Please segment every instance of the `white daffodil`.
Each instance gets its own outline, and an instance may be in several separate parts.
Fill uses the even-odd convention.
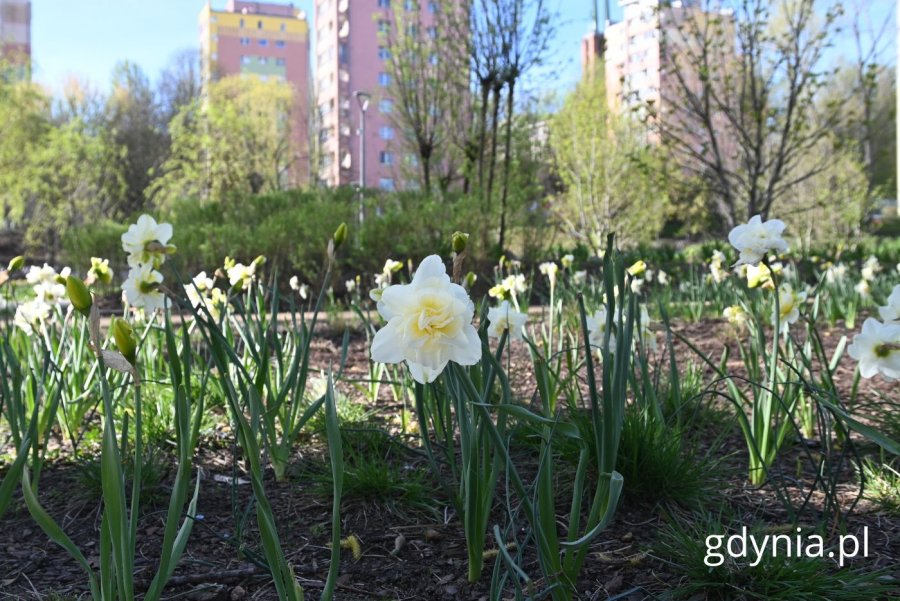
[[[602,347],[607,328],[607,309],[605,305],[586,318],[586,323],[588,331],[588,341],[591,346]],[[615,334],[610,331],[610,352],[614,352],[616,344]]]
[[[664,271],[660,270],[657,275],[657,282],[661,285],[666,287],[669,283],[669,278],[668,274]]]
[[[728,237],[730,243],[741,253],[737,265],[745,264],[752,265],[758,264],[769,251],[785,252],[789,249],[786,241],[781,237],[786,226],[781,220],[762,221],[760,215],[754,215],[747,224],[739,225],[732,229]]]
[[[166,255],[174,252],[175,247],[169,244],[173,234],[173,229],[170,223],[157,223],[153,217],[145,214],[140,216],[135,224],[131,224],[128,229],[121,237],[123,248],[128,255],[128,265],[133,268],[149,262],[154,268],[158,268],[164,263]]]
[[[214,289],[214,282],[213,278],[208,277],[204,270],[193,277],[192,284],[185,287],[187,296],[192,305],[196,308],[205,303],[207,295],[206,293]]]
[[[868,280],[862,279],[855,285],[854,289],[861,298],[867,298],[871,296],[871,288]]]
[[[348,293],[353,293],[355,290],[357,285],[355,280],[353,279],[349,279],[345,281],[345,287]]]
[[[520,340],[524,338],[524,327],[528,318],[527,314],[515,310],[508,301],[504,300],[499,306],[489,309],[487,317],[489,321],[488,335],[495,338],[500,338],[504,331],[508,331],[508,335],[511,340],[515,339]]]
[[[895,286],[887,300],[887,305],[879,308],[879,314],[884,322],[900,322],[900,285]]]
[[[410,284],[390,286],[383,291],[378,306],[379,312],[388,324],[377,332],[372,342],[371,355],[373,360],[384,363],[406,362],[414,379],[421,383],[432,382],[443,370],[450,360],[462,365],[474,365],[481,357],[481,342],[471,321],[474,314],[474,306],[463,287],[452,283],[439,256],[431,255],[420,264]]]
[[[574,271],[573,278],[573,282],[577,285],[581,286],[586,282],[587,276],[587,271],[585,270]]]
[[[71,274],[71,269],[68,267],[63,268],[59,273],[52,267],[45,263],[42,267],[31,267],[26,274],[26,281],[33,286],[34,292],[38,299],[47,304],[54,305],[66,298],[65,280]]]
[[[243,290],[249,286],[255,276],[256,263],[252,263],[248,266],[241,263],[236,263],[226,269],[230,286],[239,290]]]
[[[737,328],[741,328],[745,326],[749,319],[748,313],[739,305],[734,305],[726,308],[723,312],[723,317],[733,326]]]
[[[725,254],[718,250],[715,250],[709,264],[710,274],[714,283],[720,283],[729,277],[729,273],[725,266],[727,260]]]
[[[17,306],[14,318],[14,325],[21,329],[29,336],[35,335],[49,318],[51,309],[50,305],[39,298],[22,303]]]
[[[127,302],[133,307],[142,308],[149,313],[165,307],[165,297],[160,288],[160,284],[163,280],[162,274],[152,268],[152,264],[147,263],[136,267],[132,267],[127,278],[122,287]]]
[[[825,276],[826,282],[830,284],[838,283],[844,280],[847,274],[847,266],[841,262],[837,264],[829,264],[826,269]]]
[[[558,266],[553,262],[544,262],[539,265],[539,271],[548,278],[551,288],[555,286],[557,280]]]
[[[632,278],[630,285],[631,292],[636,295],[638,295],[641,293],[644,282],[643,278]]]
[[[872,282],[882,269],[881,265],[878,259],[873,255],[866,260],[861,270],[861,275],[864,280]]]
[[[640,323],[639,340],[644,349],[648,349],[653,352],[656,352],[658,348],[656,334],[650,327],[652,322],[646,307],[646,306],[641,305]]]
[[[778,311],[779,309],[778,320],[781,325],[781,331],[784,332],[788,331],[790,325],[796,322],[800,315],[799,311],[801,307],[806,300],[807,294],[805,291],[799,292],[794,290],[790,284],[785,284],[780,287],[778,295],[779,304]],[[773,310],[773,326],[776,321],[776,316]]]
[[[574,256],[571,254],[567,254],[560,258],[560,262],[563,268],[566,269],[570,268],[574,262]]]
[[[869,318],[864,321],[860,334],[854,336],[853,342],[847,348],[849,355],[859,363],[860,375],[866,378],[870,378],[879,373],[884,377],[891,380],[900,378],[900,324],[884,324],[873,318]]]

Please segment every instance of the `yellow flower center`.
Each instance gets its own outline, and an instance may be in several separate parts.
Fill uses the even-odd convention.
[[[412,324],[412,331],[414,336],[432,338],[443,336],[451,337],[456,335],[460,327],[461,320],[457,319],[452,313],[450,304],[444,299],[437,296],[425,296],[420,299],[414,312],[415,318]]]

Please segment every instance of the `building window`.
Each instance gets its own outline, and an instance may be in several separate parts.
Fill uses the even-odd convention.
[[[414,36],[418,35],[418,30],[419,32],[418,25],[416,24],[409,24],[406,28],[406,34],[409,36]]]
[[[383,190],[388,191],[392,191],[395,189],[394,180],[391,178],[380,178],[379,183],[379,187]]]
[[[257,28],[261,30],[262,28],[263,30],[263,24],[262,20],[259,20],[257,24]]]
[[[438,3],[434,1],[430,1],[428,4],[428,9],[430,13],[435,14],[439,11]]]
[[[264,47],[268,45],[268,40],[266,39],[262,39],[262,38],[258,40],[259,45]]]
[[[242,64],[246,65],[251,64],[252,58],[251,56],[246,55],[242,55],[241,58],[241,64]]]
[[[275,60],[275,64],[278,66],[285,66],[286,62],[287,61],[283,58],[276,58]]]
[[[380,19],[378,21],[378,33],[383,34],[389,33],[390,29],[390,22],[386,20]]]
[[[239,27],[242,28],[246,25],[245,24],[244,19],[240,19],[239,23]]]
[[[394,131],[392,127],[386,125],[382,125],[379,129],[379,134],[382,140],[392,140],[394,137]]]
[[[379,160],[380,164],[389,166],[393,164],[393,153],[385,151],[379,152]]]
[[[384,60],[388,60],[392,57],[389,49],[383,46],[379,46],[378,55],[379,59]]]
[[[430,26],[426,29],[428,34],[431,39],[436,39],[437,37],[437,28],[434,26]]]
[[[385,87],[389,86],[391,82],[391,78],[389,73],[381,72],[378,77],[379,85]]]
[[[240,40],[240,44],[243,46],[249,46],[251,42],[249,37],[241,37]]]
[[[348,47],[346,43],[341,43],[338,47],[338,56],[340,64],[347,64],[349,56]]]
[[[379,102],[379,111],[382,113],[391,113],[393,106],[393,99],[381,99]]]
[[[285,23],[281,23],[280,26],[280,31],[283,32],[286,30],[286,25]]]
[[[381,8],[390,8],[390,0],[378,0],[378,7]]]
[[[416,9],[417,8],[417,4],[418,3],[413,0],[405,0],[404,3],[404,9],[407,11],[411,11]]]
[[[275,42],[275,46],[278,48],[283,48],[286,46],[286,42],[283,40],[278,40]]]
[[[259,57],[258,58],[258,63],[261,65],[266,65],[268,62],[268,58],[263,56]]]

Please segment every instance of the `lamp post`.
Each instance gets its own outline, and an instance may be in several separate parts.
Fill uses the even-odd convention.
[[[360,113],[360,121],[359,136],[360,140],[359,159],[360,163],[359,172],[359,221],[360,231],[363,224],[364,218],[363,191],[366,184],[366,164],[365,159],[366,123],[366,114],[371,96],[369,93],[362,91],[356,91],[355,95],[359,105]]]

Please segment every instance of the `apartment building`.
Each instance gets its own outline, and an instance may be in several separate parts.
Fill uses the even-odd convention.
[[[316,92],[320,125],[320,180],[327,185],[356,184],[361,176],[361,115],[365,112],[365,186],[391,190],[404,188],[402,161],[412,160],[402,153],[400,135],[390,117],[395,105],[390,93],[391,78],[389,50],[384,43],[397,21],[395,11],[418,12],[416,23],[433,35],[440,2],[420,0],[315,0]]]
[[[223,10],[214,10],[208,2],[199,15],[200,41],[204,81],[208,82],[224,76],[239,75],[258,77],[264,80],[273,79],[289,83],[294,89],[294,105],[292,131],[296,156],[290,176],[294,185],[308,184],[311,170],[308,136],[310,85],[310,46],[309,27],[306,15],[291,4],[229,0]]]
[[[30,77],[31,59],[31,0],[0,0],[0,58],[3,62],[8,63],[15,68],[18,76],[24,79]]]

